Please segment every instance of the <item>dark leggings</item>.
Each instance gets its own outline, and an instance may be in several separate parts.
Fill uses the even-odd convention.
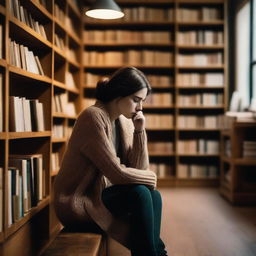
[[[102,195],[102,199],[105,205],[113,215],[120,216],[129,215],[129,219],[131,224],[131,232],[130,236],[131,240],[131,250],[132,256],[163,256],[167,255],[164,244],[160,238],[161,215],[162,209],[162,201],[160,193],[156,190],[151,190],[144,185],[115,185],[103,190]]]

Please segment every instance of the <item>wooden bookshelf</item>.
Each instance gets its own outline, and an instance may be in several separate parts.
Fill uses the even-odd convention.
[[[80,97],[82,70],[81,60],[82,44],[80,37],[82,30],[82,17],[81,8],[76,6],[75,2],[71,0],[48,0],[45,7],[37,0],[19,0],[17,5],[31,15],[33,22],[26,19],[12,10],[11,6],[14,1],[9,1],[0,1],[0,24],[2,28],[2,44],[3,51],[0,60],[1,88],[3,95],[3,102],[1,118],[2,126],[0,133],[0,167],[3,171],[2,185],[3,189],[3,197],[0,201],[0,217],[3,224],[0,228],[0,254],[4,256],[11,255],[19,255],[23,256],[40,255],[46,247],[60,231],[61,226],[54,212],[53,203],[53,182],[58,170],[57,162],[60,162],[66,149],[68,138],[68,133],[62,138],[53,138],[54,125],[61,123],[64,130],[70,130],[74,124],[76,118],[81,108]],[[44,192],[43,198],[25,212],[23,216],[9,225],[10,215],[8,196],[10,175],[9,170],[10,155],[42,156],[42,164],[43,168],[42,185]],[[27,125],[30,121],[25,121],[21,131],[11,125],[19,119],[13,121],[13,109],[8,105],[12,96],[19,98],[23,97],[23,104],[37,100],[42,106],[43,130],[39,130],[32,125],[35,120],[31,121],[31,128]],[[54,95],[64,93],[69,109],[59,112],[54,111]],[[38,57],[39,64],[35,61],[39,72],[27,68],[33,64],[22,50],[21,44]],[[55,4],[59,5],[65,17],[66,23],[56,18]],[[65,46],[64,50],[58,47],[55,42],[55,34],[59,35],[64,41]],[[20,63],[15,52],[9,49],[10,45],[9,38],[17,44],[14,49],[20,54]],[[33,114],[25,111],[25,106],[21,105],[21,113],[26,117]],[[57,154],[55,165],[52,165],[52,153]],[[41,64],[43,73],[38,69]],[[43,26],[38,30],[39,25]]]
[[[256,122],[245,122],[233,121],[230,127],[225,129],[221,130],[221,168],[220,191],[221,195],[234,204],[239,204],[256,205],[256,184],[255,167],[256,165],[255,156],[247,156],[248,152],[245,145],[246,141],[256,142],[255,131],[256,126]],[[249,153],[256,151],[249,148]]]
[[[173,142],[173,153],[150,152],[150,162],[159,166],[154,168],[163,168],[168,165],[166,177],[159,176],[158,186],[217,186],[219,181],[219,175],[220,159],[219,150],[209,153],[180,153],[177,148],[180,141],[192,139],[205,140],[207,145],[207,141],[212,139],[219,143],[220,139],[220,130],[216,124],[212,125],[208,122],[217,122],[217,117],[225,112],[227,99],[227,54],[228,50],[227,39],[227,1],[223,0],[214,1],[210,0],[154,0],[146,1],[121,0],[117,1],[126,14],[125,18],[114,21],[103,21],[84,18],[84,38],[83,49],[86,54],[83,63],[84,70],[83,89],[84,102],[91,102],[94,98],[94,90],[98,79],[102,76],[107,76],[123,65],[134,65],[145,73],[151,83],[153,90],[153,94],[170,94],[169,101],[167,98],[161,102],[160,97],[152,100],[151,104],[145,104],[144,114],[166,114],[172,116],[172,124],[165,128],[161,125],[147,128],[149,142]],[[155,55],[163,53],[171,58],[168,64],[154,62],[154,64],[146,62],[137,63],[132,59],[128,61],[124,61],[119,64],[108,63],[106,52],[118,52],[117,55],[121,58],[119,53],[129,57],[129,50],[134,50],[143,59],[142,51],[153,51]],[[197,116],[206,124],[190,126],[190,119],[185,120],[185,125],[179,126],[179,119],[182,115],[186,117]],[[89,54],[92,52],[99,52],[103,53],[103,62],[106,55],[106,64],[98,61],[96,65],[90,62]],[[204,100],[196,104],[189,97],[191,95]],[[154,17],[159,17],[151,20],[150,8],[155,8]],[[180,168],[187,168],[185,178],[183,173],[180,179]],[[200,172],[190,171],[199,165]],[[185,97],[183,105],[179,100],[181,96]],[[209,19],[209,12],[214,13],[213,18]],[[139,14],[142,8],[142,13],[149,13],[144,16]],[[163,42],[153,40],[160,37]],[[215,121],[208,121],[212,117],[216,117]],[[211,56],[218,60],[212,62]],[[159,30],[162,34],[155,36]],[[165,19],[161,20],[162,15],[165,15]],[[206,166],[202,172],[202,166]]]

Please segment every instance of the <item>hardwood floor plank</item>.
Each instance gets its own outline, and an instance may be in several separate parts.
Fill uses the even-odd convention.
[[[163,199],[163,214],[162,237],[166,244],[168,251],[171,256],[256,256],[256,207],[236,207],[232,206],[225,200],[221,197],[216,189],[200,188],[160,188]]]

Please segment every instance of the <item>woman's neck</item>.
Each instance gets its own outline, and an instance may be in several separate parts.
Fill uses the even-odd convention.
[[[106,104],[106,109],[110,117],[111,123],[113,123],[120,115],[120,113],[118,111],[117,104],[116,100],[113,100],[107,103]]]

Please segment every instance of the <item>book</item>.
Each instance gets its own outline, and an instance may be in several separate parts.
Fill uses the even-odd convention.
[[[4,109],[3,111],[4,104],[3,99],[4,101],[3,93],[4,95],[4,88],[3,79],[3,75],[4,74],[0,73],[0,132],[3,132],[4,116]]]
[[[3,187],[4,189],[3,184],[4,184],[3,181],[3,169],[4,168],[0,167],[0,232],[4,231],[3,230],[3,211],[4,207],[2,206],[4,206],[3,201],[4,203],[3,196]]]

